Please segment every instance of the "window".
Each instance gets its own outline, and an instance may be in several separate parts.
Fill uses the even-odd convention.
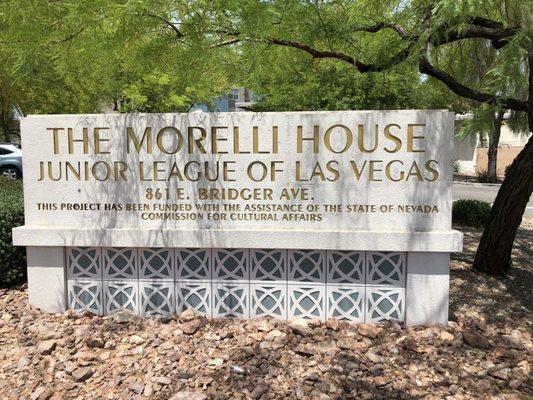
[[[7,149],[2,147],[0,147],[0,155],[7,155],[13,153],[13,151]]]

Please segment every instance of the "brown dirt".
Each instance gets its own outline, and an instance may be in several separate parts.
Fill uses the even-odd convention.
[[[525,319],[532,321],[533,314],[533,219],[524,219],[517,234],[512,255],[513,265],[507,276],[502,278],[489,276],[476,273],[471,267],[481,234],[479,229],[458,226],[454,227],[464,233],[464,248],[462,253],[456,253],[452,255],[452,259],[450,279],[450,309],[454,312],[460,312],[464,314],[473,314],[484,317],[488,320]]]

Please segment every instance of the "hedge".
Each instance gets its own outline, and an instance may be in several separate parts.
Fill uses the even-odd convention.
[[[12,245],[12,228],[19,226],[24,224],[24,212],[22,182],[21,180],[10,180],[0,176],[0,286],[3,287],[12,285],[22,282],[26,280],[26,253],[24,247],[16,247]]]
[[[479,227],[483,227],[486,223],[490,214],[491,206],[489,203],[483,201],[470,199],[462,199],[454,202],[452,209],[452,222],[468,226]]]

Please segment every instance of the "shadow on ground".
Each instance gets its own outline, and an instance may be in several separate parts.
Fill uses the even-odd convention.
[[[464,249],[462,253],[452,253],[452,260],[450,280],[450,308],[452,312],[473,313],[483,316],[486,320],[501,321],[507,318],[512,319],[531,318],[533,311],[533,247],[533,220],[526,220],[519,229],[516,237],[512,255],[513,263],[507,277],[492,277],[476,273],[471,268],[474,257],[482,232],[478,229],[460,226],[454,227],[464,233]]]

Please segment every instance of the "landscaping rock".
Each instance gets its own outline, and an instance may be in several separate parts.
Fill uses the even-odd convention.
[[[87,367],[80,367],[82,368],[77,368],[73,370],[71,374],[75,381],[78,382],[83,382],[90,378],[94,373],[94,372],[91,368]]]
[[[89,336],[85,341],[88,347],[93,348],[104,348],[105,344],[105,339],[101,336],[95,335],[97,336]]]
[[[503,335],[502,338],[503,345],[508,348],[513,349],[521,350],[524,349],[524,345],[522,341],[522,339],[519,333],[515,333],[513,334]]]
[[[137,335],[134,335],[129,338],[129,342],[132,344],[137,345],[143,344],[145,341],[146,340],[142,337]]]
[[[37,349],[39,353],[43,355],[47,355],[51,354],[54,349],[56,348],[57,344],[58,343],[54,340],[45,340],[40,342]]]
[[[180,325],[181,329],[184,333],[188,335],[192,335],[198,331],[201,327],[203,322],[199,319],[194,319]]]
[[[113,313],[105,317],[106,319],[119,324],[125,324],[139,321],[142,319],[140,316],[133,312],[126,310],[120,310],[118,311]]]
[[[312,335],[313,331],[309,326],[309,324],[307,320],[303,319],[295,319],[291,321],[290,322],[289,327],[291,328],[294,333],[298,335],[305,336]]]
[[[204,400],[208,398],[202,393],[198,392],[185,391],[182,391],[175,394],[170,398],[167,400]]]
[[[470,345],[469,346],[481,349],[487,349],[491,347],[491,346],[488,340],[483,335],[476,331],[472,329],[463,332],[463,338],[466,344]]]
[[[268,386],[265,384],[261,383],[257,385],[256,385],[250,395],[253,399],[257,399],[259,398],[268,391]]]
[[[139,323],[115,323],[110,318],[91,315],[49,314],[27,306],[25,292],[0,290],[0,307],[14,317],[0,326],[0,398],[37,400],[104,399],[204,400],[239,399],[335,399],[414,398],[443,399],[448,397],[461,399],[488,398],[530,398],[532,393],[530,379],[533,348],[529,325],[523,321],[474,323],[470,316],[457,313],[457,321],[446,327],[407,327],[391,322],[376,327],[353,324],[296,320],[288,322],[265,319],[209,319],[189,313],[182,318],[173,318],[164,323],[157,319],[131,320]],[[56,342],[56,346],[47,356],[37,349],[46,341]],[[184,325],[200,321],[201,326],[192,335],[184,332]],[[473,347],[468,343],[478,343],[480,336],[492,344],[486,348]],[[506,335],[522,340],[512,342]]]
[[[363,336],[373,339],[377,337],[381,330],[381,328],[376,325],[366,324],[358,324],[357,327],[358,332]]]
[[[182,312],[179,316],[179,321],[184,322],[188,322],[193,320],[197,318],[197,314],[191,309],[186,309],[186,310]]]
[[[129,387],[131,391],[137,394],[142,394],[144,390],[144,384],[143,384],[140,382],[134,381],[136,382],[131,382],[129,385]]]
[[[502,380],[507,380],[509,379],[509,375],[511,371],[510,368],[503,368],[495,367],[490,369],[486,372],[491,376]]]
[[[165,386],[169,385],[173,382],[172,381],[170,378],[166,377],[156,377],[155,380],[156,383],[160,385]]]

